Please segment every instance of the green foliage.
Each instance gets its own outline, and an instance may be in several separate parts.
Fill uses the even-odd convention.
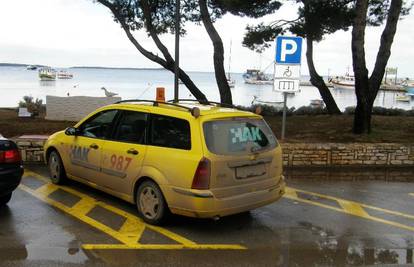
[[[295,107],[288,108],[287,113],[288,116],[295,115],[309,115],[313,116],[318,115],[329,115],[329,113],[325,107],[302,106],[297,109],[293,108]],[[284,110],[280,107],[260,104],[254,104],[249,107],[243,106],[237,106],[237,108],[241,109],[246,111],[255,112],[258,107],[262,108],[261,109],[261,115],[266,116],[282,116]],[[414,110],[406,110],[395,108],[374,107],[372,114],[382,116],[414,116]],[[348,115],[354,115],[355,111],[355,106],[346,107],[343,114]]]
[[[298,36],[306,38],[310,38],[315,41],[321,41],[325,35],[334,33],[339,30],[347,31],[352,26],[355,8],[353,0],[323,0],[319,1],[303,0],[297,0],[300,5],[298,8],[298,18],[290,21],[282,20],[276,20],[268,25],[262,23],[255,26],[250,24],[246,29],[246,34],[243,41],[243,45],[255,51],[260,52],[269,47],[269,43],[273,41],[277,35],[288,31]],[[380,26],[387,18],[390,2],[390,0],[369,0],[369,10],[367,16],[367,24],[371,26]],[[412,1],[411,3],[406,2],[401,12],[401,16],[407,16],[413,5]],[[274,13],[270,11],[268,14]]]
[[[243,40],[243,45],[259,53],[263,52],[266,48],[270,47],[270,43],[280,34],[283,32],[283,28],[275,28],[271,26],[261,23],[255,26],[253,25],[248,25],[246,29],[247,33]]]
[[[36,98],[35,101],[32,96],[24,96],[22,101],[19,102],[18,106],[23,108],[27,108],[29,112],[30,112],[34,115],[38,115],[40,113],[44,113],[46,110],[45,106],[43,105],[43,101],[44,100]]]
[[[121,18],[127,25],[131,31],[141,30],[149,24],[157,34],[174,33],[175,29],[175,10],[176,0],[148,0],[144,1],[136,0],[107,0],[114,8]],[[182,26],[186,21],[194,19],[195,0],[187,1],[183,8],[184,11],[181,15],[181,22]],[[144,9],[145,4],[147,4],[150,15],[150,20],[146,20]],[[181,35],[186,33],[183,27],[182,27]],[[115,22],[119,22],[118,19],[114,18]]]
[[[257,0],[253,1],[247,0],[212,0],[210,6],[210,7],[215,8],[221,10],[222,14],[229,12],[230,13],[237,16],[246,16],[254,18],[258,18],[273,13],[280,8],[281,4],[279,1],[271,0]]]
[[[331,0],[315,1],[303,0],[298,2],[302,4],[298,7],[298,17],[293,20],[277,20],[268,25],[260,24],[256,26],[249,25],[246,29],[246,34],[243,41],[243,45],[255,51],[261,52],[268,47],[270,42],[274,40],[276,36],[287,31],[299,36],[317,41],[321,41],[325,34],[330,34],[340,30],[347,30],[352,25],[353,11],[349,0]]]
[[[145,2],[149,6],[151,25],[157,34],[174,33],[175,29],[175,14],[176,0],[148,0],[144,1],[140,0],[105,0],[112,4],[125,22],[131,31],[144,29],[148,22],[145,17],[143,10]],[[208,2],[211,19],[214,22],[225,14],[228,13],[239,16],[246,16],[256,18],[261,17],[267,14],[271,14],[281,6],[280,1],[270,0],[258,0],[254,1],[238,0],[212,0]],[[184,35],[186,33],[185,28],[185,23],[189,21],[200,24],[201,20],[201,16],[199,8],[198,0],[187,0],[181,2],[181,8],[180,12],[181,22],[181,30],[180,34]],[[119,22],[116,18],[115,21]]]
[[[367,24],[371,26],[379,26],[383,24],[383,23],[387,18],[388,12],[391,2],[391,0],[369,0],[369,4],[367,18]],[[400,18],[401,17],[408,15],[413,5],[413,3],[411,2],[403,1],[404,4],[401,10]]]

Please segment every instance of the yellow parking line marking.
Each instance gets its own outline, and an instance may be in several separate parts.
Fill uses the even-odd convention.
[[[169,249],[173,250],[180,249],[200,249],[223,250],[246,250],[246,248],[240,245],[234,245],[206,244],[184,245],[178,244],[170,245],[148,244],[140,244],[130,245],[114,244],[116,245],[108,244],[84,244],[81,248],[88,250],[113,250],[120,249],[124,250],[133,249],[154,249],[152,250]]]
[[[112,237],[123,244],[92,244],[82,245],[86,249],[246,249],[245,247],[237,244],[198,244],[184,237],[163,228],[146,224],[137,216],[115,207],[99,201],[85,194],[66,186],[60,186],[52,184],[45,177],[30,171],[25,171],[25,176],[30,176],[36,178],[45,182],[45,184],[37,189],[32,189],[22,184],[19,187],[35,197],[67,213]],[[97,205],[123,217],[126,219],[121,228],[117,231],[86,215]],[[175,241],[180,244],[175,245],[161,244],[162,245],[146,244],[142,244],[138,243],[143,233],[146,228],[153,230]],[[73,207],[68,207],[61,203],[50,198],[49,195],[59,189],[60,189],[79,197],[80,201],[76,203]]]
[[[385,209],[365,204],[334,197],[327,195],[312,192],[293,188],[291,187],[287,187],[286,190],[285,198],[321,207],[339,212],[348,214],[359,217],[378,222],[414,232],[414,227],[406,225],[393,221],[387,220],[374,216],[369,215],[364,208],[372,209],[377,211],[414,220],[414,215],[404,213]],[[324,198],[336,201],[342,207],[339,208],[321,203],[298,197],[297,192],[301,192],[306,194]]]
[[[371,216],[360,206],[362,205],[357,204],[354,202],[343,200],[337,200],[339,204],[343,209],[345,211],[348,213],[362,217],[367,217]]]

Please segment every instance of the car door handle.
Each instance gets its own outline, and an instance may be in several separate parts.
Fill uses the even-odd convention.
[[[130,154],[137,155],[140,153],[138,151],[132,148],[128,150],[127,153]]]
[[[89,147],[93,149],[97,149],[100,147],[96,144],[94,143],[89,146]]]

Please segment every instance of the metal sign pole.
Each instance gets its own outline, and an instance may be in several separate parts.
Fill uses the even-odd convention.
[[[179,68],[179,46],[180,26],[180,0],[176,0],[176,5],[175,24],[176,22],[175,29],[175,64],[174,69],[175,73],[174,86],[174,102],[178,102],[179,96]]]
[[[287,103],[287,93],[285,92],[283,92],[284,101],[283,108],[283,112],[282,127],[281,140],[284,140],[285,136],[286,119]]]
[[[287,105],[287,93],[294,93],[299,91],[301,74],[300,73],[301,54],[302,46],[302,38],[298,37],[278,36],[276,39],[276,50],[274,78],[274,91],[278,91],[283,93],[283,113],[282,126],[281,141],[285,138],[286,121]],[[276,83],[279,83],[276,90]]]

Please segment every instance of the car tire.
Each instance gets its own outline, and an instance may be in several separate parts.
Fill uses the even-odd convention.
[[[164,224],[169,214],[168,206],[162,193],[160,189],[157,184],[151,181],[144,181],[139,187],[137,191],[136,198],[136,203],[139,214],[144,221],[150,224],[155,225],[159,225]]]
[[[12,196],[12,193],[8,193],[10,194],[7,194],[3,196],[0,197],[0,206],[6,205],[10,200]]]
[[[57,184],[58,185],[63,184],[66,180],[66,174],[61,157],[57,151],[52,151],[49,157],[48,162],[48,166],[50,178],[53,184]]]

